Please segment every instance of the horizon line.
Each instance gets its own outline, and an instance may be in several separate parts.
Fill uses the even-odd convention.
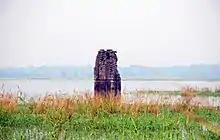
[[[93,65],[89,64],[79,65],[75,65],[67,64],[63,65],[58,64],[56,65],[28,65],[20,66],[22,65],[18,66],[0,66],[0,69],[17,68],[33,68],[48,67],[89,67],[87,66],[93,67]],[[124,65],[120,66],[118,64],[118,67],[149,67],[154,68],[154,67],[158,68],[163,67],[188,67],[192,66],[205,65],[219,65],[220,67],[220,62],[218,63],[195,63],[187,65],[185,64],[184,66],[183,64],[181,65],[182,64],[170,65],[165,66],[163,65],[154,66],[148,65],[149,66],[137,64]]]

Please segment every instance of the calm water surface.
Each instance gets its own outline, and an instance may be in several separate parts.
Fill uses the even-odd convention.
[[[17,92],[18,90],[18,85],[20,89],[20,90],[27,95],[32,96],[45,94],[45,93],[49,92],[53,93],[58,92],[66,92],[70,93],[74,91],[93,91],[93,80],[0,80],[0,86],[6,91]],[[214,90],[216,87],[220,86],[220,81],[211,82],[203,81],[122,81],[122,90],[126,91],[141,90],[151,90],[168,91],[179,90],[184,87],[187,86],[199,87],[200,88],[207,87]]]

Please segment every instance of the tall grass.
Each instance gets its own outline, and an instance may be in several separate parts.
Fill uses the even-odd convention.
[[[53,94],[26,102],[22,104],[19,104],[19,97],[12,94],[3,92],[0,99],[0,104],[1,108],[0,112],[0,121],[1,137],[14,138],[21,139],[31,137],[36,138],[41,132],[44,138],[51,139],[70,139],[75,138],[96,139],[100,138],[107,139],[195,139],[199,137],[207,139],[214,138],[218,139],[220,134],[218,125],[213,125],[213,122],[207,120],[197,114],[196,112],[202,109],[209,110],[213,113],[214,111],[219,113],[220,109],[215,107],[200,107],[191,105],[192,98],[196,96],[195,92],[192,88],[188,87],[181,91],[181,103],[171,105],[152,102],[143,102],[142,98],[133,99],[133,102],[124,102],[124,96],[115,96],[110,93],[108,97],[97,94],[97,96],[92,96],[91,94],[77,95],[64,95],[60,96]]]

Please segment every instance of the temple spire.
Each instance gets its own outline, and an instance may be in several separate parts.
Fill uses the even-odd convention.
[[[100,49],[97,54],[96,59],[94,70],[94,89],[95,95],[97,94],[101,94],[114,93],[115,96],[121,94],[121,78],[117,68],[117,61],[118,61],[116,53],[118,52],[111,49],[107,49],[106,52],[104,49]]]

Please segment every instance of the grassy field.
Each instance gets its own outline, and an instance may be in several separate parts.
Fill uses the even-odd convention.
[[[92,139],[90,140],[99,139],[160,139],[170,139],[174,140],[185,139],[213,139],[220,140],[220,107],[203,107],[189,106],[188,104],[194,93],[188,90],[182,97],[184,101],[180,104],[172,105],[163,105],[148,103],[148,104],[135,101],[131,104],[122,102],[124,97],[112,97],[107,98],[99,97],[93,97],[88,95],[80,96],[65,96],[49,95],[35,100],[31,100],[27,102],[23,102],[20,98],[8,93],[2,93],[0,100],[0,138],[5,140],[18,139],[77,139]]]

